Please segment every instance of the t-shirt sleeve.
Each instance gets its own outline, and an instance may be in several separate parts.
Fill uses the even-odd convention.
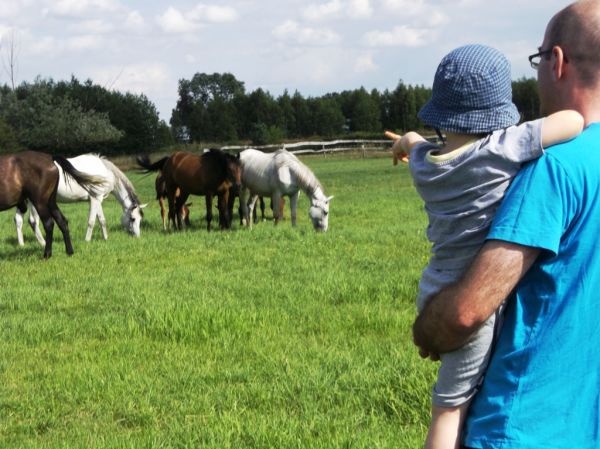
[[[551,154],[546,153],[540,158],[525,165],[515,178],[508,190],[496,214],[487,238],[506,241],[526,246],[534,247],[549,251],[556,255],[558,251],[561,239],[574,213],[573,187],[564,169]]]
[[[539,120],[529,121],[516,126],[512,126],[508,128],[494,132],[492,137],[495,141],[493,146],[500,155],[504,158],[517,163],[523,163],[539,157],[544,153],[541,138],[543,119],[537,119]]]

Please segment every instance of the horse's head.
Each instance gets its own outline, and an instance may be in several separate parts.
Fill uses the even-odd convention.
[[[324,199],[318,199],[320,200],[313,199],[312,204],[309,210],[309,216],[311,219],[315,230],[325,232],[328,228],[329,203],[333,196],[331,196]]]
[[[125,209],[121,218],[121,222],[123,227],[127,230],[129,234],[139,238],[140,235],[140,227],[143,216],[143,210],[141,210],[147,206],[147,204],[141,204],[133,203],[129,208]]]
[[[235,156],[227,154],[227,176],[228,180],[234,185],[235,191],[240,192],[241,188],[242,165],[239,153]]]

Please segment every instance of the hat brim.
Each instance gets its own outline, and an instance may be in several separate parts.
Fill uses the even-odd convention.
[[[419,119],[427,125],[441,130],[458,133],[473,134],[489,133],[496,130],[506,128],[514,125],[518,123],[520,119],[520,115],[516,107],[512,102],[501,106],[488,109],[472,110],[461,112],[454,110],[447,110],[439,107],[431,100],[425,104],[418,114]]]

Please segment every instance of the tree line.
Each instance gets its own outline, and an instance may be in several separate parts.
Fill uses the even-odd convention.
[[[155,106],[146,96],[109,90],[88,80],[82,83],[73,77],[67,82],[39,78],[30,83],[23,83],[16,87],[5,85],[0,87],[0,151],[9,152],[25,148],[67,154],[98,152],[105,154],[132,154],[155,151],[174,144],[208,142],[219,144],[246,143],[257,145],[312,138],[380,138],[384,129],[400,131],[424,129],[416,114],[431,96],[431,88],[408,85],[400,81],[394,90],[367,90],[363,87],[316,97],[304,97],[297,91],[291,94],[287,91],[277,97],[260,88],[246,93],[245,84],[230,73],[197,73],[190,79],[180,79],[178,86],[178,98],[168,125],[160,119]],[[513,82],[513,99],[525,121],[538,118],[539,102],[535,80],[524,78]]]

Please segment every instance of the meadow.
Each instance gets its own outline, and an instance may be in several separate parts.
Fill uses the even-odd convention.
[[[205,231],[203,198],[192,197],[191,228],[183,232],[164,232],[153,190],[154,177],[127,171],[142,201],[148,203],[139,240],[128,236],[120,227],[121,208],[111,195],[104,203],[110,238],[103,242],[97,225],[92,242],[84,242],[88,203],[60,205],[68,219],[76,254],[67,258],[59,229],[55,227],[54,256],[46,262],[30,228],[25,229],[26,247],[17,247],[13,211],[0,213],[0,448],[239,448],[420,448],[429,417],[429,393],[436,365],[420,359],[410,337],[415,312],[414,301],[420,272],[430,253],[425,234],[426,217],[405,165],[393,167],[389,156],[320,155],[301,158],[311,167],[332,199],[328,233],[314,233],[308,217],[308,197],[300,195],[297,228],[290,227],[289,214],[276,228],[270,220],[245,230],[236,221],[231,231]]]

